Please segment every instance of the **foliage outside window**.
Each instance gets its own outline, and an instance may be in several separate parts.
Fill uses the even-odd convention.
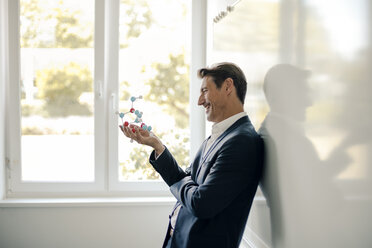
[[[95,116],[93,87],[94,63],[94,7],[86,8],[87,4],[92,5],[93,1],[84,1],[62,0],[58,1],[36,0],[20,0],[21,77],[22,149],[24,180],[39,181],[91,181],[93,177],[94,159],[94,120]],[[162,56],[147,56],[149,60],[143,60],[132,54],[138,54],[138,42],[144,47],[152,45],[153,40],[163,36],[178,36],[172,32],[184,33],[187,14],[188,5],[187,1],[121,0],[119,25],[120,41],[119,55],[121,60],[133,61],[139,64],[134,73],[120,66],[119,73],[125,76],[119,76],[119,106],[127,106],[127,99],[134,93],[133,89],[141,83],[144,104],[160,111],[162,116],[170,119],[174,126],[166,131],[158,129],[157,134],[173,153],[180,164],[184,167],[188,165],[189,137],[188,128],[189,118],[188,107],[189,97],[188,93],[189,69],[185,40],[173,42],[172,49],[163,52]],[[160,179],[148,163],[148,155],[151,150],[132,144],[132,148],[118,151],[126,157],[119,161],[119,176],[121,181]],[[64,157],[72,160],[65,163],[76,164],[70,168],[45,162],[58,160],[58,155],[44,149],[63,149],[62,144],[66,147]],[[173,9],[172,20],[165,20],[159,11],[164,4]],[[70,142],[81,145],[82,152],[77,158],[73,151],[68,151]],[[168,39],[160,42],[167,46]],[[147,122],[157,122],[154,117]],[[84,174],[90,174],[89,179],[85,179]],[[90,162],[90,166],[80,166]],[[81,176],[71,177],[73,173]],[[42,160],[45,165],[38,165]],[[45,177],[37,175],[45,173]],[[118,139],[124,139],[121,135]]]

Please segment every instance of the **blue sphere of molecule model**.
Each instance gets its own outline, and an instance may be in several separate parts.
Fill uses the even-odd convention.
[[[116,114],[118,114],[122,120],[123,126],[129,126],[129,124],[134,123],[143,123],[139,126],[144,130],[146,130],[150,132],[152,129],[152,127],[150,126],[145,125],[142,120],[143,112],[138,111],[140,110],[136,110],[133,108],[133,104],[137,99],[141,99],[143,98],[142,96],[138,96],[138,97],[133,96],[129,98],[132,103],[132,105],[129,111],[125,113],[122,113],[118,111],[116,111]],[[127,121],[124,122],[123,118],[129,113],[134,113],[136,116],[135,121],[130,123]],[[133,133],[136,131],[133,127],[132,131]],[[132,139],[131,142],[133,141]]]

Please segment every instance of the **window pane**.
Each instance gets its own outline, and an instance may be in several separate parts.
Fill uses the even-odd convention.
[[[94,180],[94,126],[93,115],[94,111],[93,78],[94,53],[93,48],[94,0],[75,1],[71,0],[56,1],[38,0],[21,0],[20,28],[21,56],[21,70],[22,156],[22,181],[53,182],[86,182]]]
[[[150,125],[155,134],[161,138],[163,142],[174,155],[180,166],[188,167],[189,159],[189,72],[187,37],[187,20],[189,13],[189,0],[150,0],[146,1],[122,0],[120,6],[120,55],[119,68],[120,98],[120,111],[124,113],[128,112],[132,106],[132,102],[128,99],[132,96],[137,97],[141,95],[144,99],[138,99],[133,102],[133,108],[143,113],[142,120],[146,125]],[[133,143],[120,134],[119,141],[119,180],[149,180],[158,179],[159,176],[148,163],[148,157],[152,149]],[[136,114],[127,113],[122,120],[130,122],[135,120]],[[119,123],[122,123],[119,117]]]

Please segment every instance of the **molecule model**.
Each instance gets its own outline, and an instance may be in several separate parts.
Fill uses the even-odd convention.
[[[133,107],[134,103],[137,99],[142,99],[142,96],[134,97],[133,95],[130,99],[131,103],[131,107],[129,111],[124,113],[122,112],[116,112],[116,114],[118,114],[121,119],[122,123],[122,125],[127,127],[128,126],[131,124],[137,124],[141,123],[140,126],[143,130],[146,130],[150,132],[152,129],[152,127],[151,126],[147,126],[146,124],[142,122],[142,118],[143,112],[141,112]],[[135,114],[136,117],[133,122],[124,121],[124,117],[128,114]],[[135,133],[135,129],[133,128],[132,127],[132,132]],[[133,142],[133,140],[130,141]]]

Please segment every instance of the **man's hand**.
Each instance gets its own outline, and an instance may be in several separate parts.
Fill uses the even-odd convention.
[[[120,125],[120,129],[121,129],[125,136],[134,140],[140,144],[147,145],[154,148],[156,154],[160,154],[165,150],[164,146],[158,137],[154,134],[135,125],[131,125],[124,127]]]

